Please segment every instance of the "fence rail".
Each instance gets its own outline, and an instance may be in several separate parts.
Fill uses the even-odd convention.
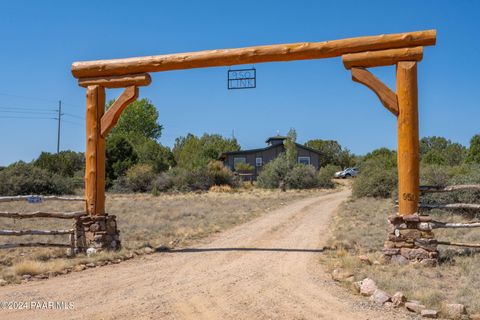
[[[49,218],[68,219],[72,219],[77,218],[86,214],[86,211],[64,212],[47,212],[38,211],[34,212],[27,213],[13,212],[0,212],[0,217],[11,218],[21,219],[30,218]]]
[[[431,210],[434,209],[459,210],[480,210],[480,204],[461,203],[443,204],[430,204],[420,203],[419,205],[419,209]]]
[[[432,192],[430,193],[439,192],[448,192],[462,190],[480,190],[480,185],[478,184],[463,184],[465,185],[460,185],[442,186],[438,186],[430,185],[420,186],[420,191],[425,193]]]
[[[439,186],[420,186],[420,191],[423,193],[438,193],[471,190],[480,190],[480,184],[465,184],[463,185]],[[480,211],[480,204],[462,203],[440,204],[431,204],[419,203],[419,209],[430,210],[434,209],[455,210],[469,210]],[[466,223],[447,222],[435,221],[431,221],[425,223],[426,229],[455,228],[480,228],[480,221],[473,221]],[[480,244],[475,243],[455,242],[442,240],[438,240],[435,244],[443,245],[476,248],[480,248]]]
[[[7,249],[23,247],[62,247],[71,249],[71,254],[75,253],[76,245],[76,241],[78,229],[76,226],[80,217],[86,215],[86,211],[62,212],[45,212],[41,211],[25,213],[17,212],[4,212],[0,212],[0,217],[5,218],[19,219],[42,218],[71,219],[75,220],[74,225],[74,229],[56,230],[37,230],[33,229],[23,230],[0,230],[0,236],[14,236],[37,235],[45,236],[66,235],[70,235],[70,243],[66,244],[62,243],[48,243],[40,242],[18,243],[9,243],[0,245],[0,249]],[[16,197],[0,197],[0,202],[19,201],[25,199],[30,196],[20,196]],[[53,196],[49,196],[42,199],[73,201],[80,201],[76,198],[65,198]]]
[[[23,201],[27,201],[30,199],[34,198],[38,198],[42,200],[47,200],[68,201],[85,201],[85,199],[84,198],[76,197],[70,197],[52,196],[32,195],[25,195],[21,196],[4,196],[0,197],[0,202],[8,202]]]
[[[0,236],[14,236],[33,235],[58,235],[73,234],[75,230],[76,229],[68,229],[66,230],[0,230]]]

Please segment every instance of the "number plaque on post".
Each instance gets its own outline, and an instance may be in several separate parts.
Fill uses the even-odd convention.
[[[228,90],[235,89],[241,89],[256,88],[256,71],[255,67],[250,69],[228,70]]]

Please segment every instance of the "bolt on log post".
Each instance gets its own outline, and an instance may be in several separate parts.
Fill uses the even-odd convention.
[[[436,44],[436,30],[426,30],[404,33],[361,37],[319,42],[307,42],[213,50],[121,59],[76,62],[72,64],[72,75],[78,79],[81,86],[87,87],[87,152],[86,192],[88,217],[85,227],[94,233],[94,237],[100,239],[103,234],[112,235],[108,232],[104,233],[106,217],[104,199],[105,151],[104,138],[116,122],[122,111],[138,94],[137,86],[150,84],[149,72],[154,72],[272,62],[329,58],[341,56],[346,68],[351,70],[353,80],[367,86],[377,95],[384,106],[398,118],[399,215],[395,216],[394,229],[405,224],[396,222],[419,218],[417,214],[419,189],[418,118],[416,66],[423,56],[423,47]],[[382,66],[397,65],[397,93],[391,90],[365,68]],[[103,113],[104,88],[127,88],[104,115]],[[403,240],[405,237],[399,235],[397,241],[406,243],[405,248],[418,248],[412,243],[416,238]],[[393,251],[400,253],[401,244],[396,243]],[[108,243],[111,239],[107,237],[99,242]],[[117,242],[118,232],[113,235]],[[117,243],[111,242],[113,248]]]

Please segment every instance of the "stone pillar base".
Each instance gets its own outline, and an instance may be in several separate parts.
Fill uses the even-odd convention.
[[[116,216],[107,214],[100,216],[83,216],[78,219],[75,226],[75,233],[74,237],[76,252],[86,252],[90,247],[97,251],[106,250],[119,250],[121,247],[119,232],[117,228]]]
[[[413,215],[401,216],[397,215],[389,217],[390,227],[390,231],[388,235],[388,239],[384,244],[384,256],[387,261],[395,262],[401,264],[416,261],[428,266],[435,266],[438,261],[437,241],[435,239],[430,223],[432,219],[428,216],[420,216],[415,214]]]

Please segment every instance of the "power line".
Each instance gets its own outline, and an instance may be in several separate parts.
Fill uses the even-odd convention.
[[[56,118],[40,117],[29,117],[13,116],[2,116],[1,115],[0,120],[3,119],[43,119],[56,120]]]
[[[73,124],[78,126],[82,126],[83,128],[84,124],[83,124],[67,120],[63,120],[65,119],[61,120],[66,123]]]
[[[11,113],[28,114],[52,114],[56,111],[28,111],[22,110],[18,111],[10,110],[4,110],[0,109],[0,113]]]
[[[86,118],[84,117],[83,117],[75,115],[68,113],[64,113],[64,115],[79,119],[83,120]]]

